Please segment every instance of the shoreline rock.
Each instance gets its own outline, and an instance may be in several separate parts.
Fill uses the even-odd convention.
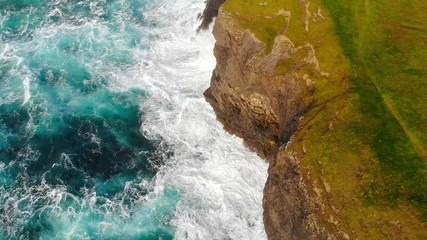
[[[199,27],[198,30],[206,30],[213,21],[213,19],[218,15],[218,11],[219,7],[227,0],[207,0],[206,2],[206,6],[203,13],[200,15],[199,16],[202,20],[202,22]]]

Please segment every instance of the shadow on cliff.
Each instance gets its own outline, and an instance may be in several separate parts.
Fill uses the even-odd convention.
[[[219,7],[227,0],[207,0],[206,2],[206,6],[204,11],[203,14],[199,15],[199,18],[202,19],[202,22],[197,31],[204,30],[208,29],[209,25],[212,23],[213,19],[214,18],[218,15],[218,11]]]

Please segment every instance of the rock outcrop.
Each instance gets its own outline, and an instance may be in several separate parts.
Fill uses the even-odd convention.
[[[266,54],[266,46],[262,43],[248,30],[242,30],[228,12],[220,11],[213,30],[216,41],[214,51],[217,61],[217,65],[213,73],[210,87],[205,93],[206,98],[213,107],[219,120],[223,123],[226,130],[243,138],[245,143],[270,162],[269,175],[264,192],[264,220],[267,233],[270,239],[328,239],[328,233],[319,227],[314,220],[310,204],[305,192],[297,159],[292,153],[285,150],[285,146],[298,128],[299,120],[314,102],[312,94],[316,87],[307,76],[300,74],[298,70],[307,65],[314,71],[319,71],[313,48],[309,46],[296,47],[286,35],[280,35],[276,38],[271,52]],[[285,74],[281,75],[275,73],[275,66],[282,60],[291,61],[294,67]],[[291,57],[302,52],[306,55],[296,60]]]
[[[202,20],[202,22],[200,25],[198,30],[204,29],[205,30],[207,29],[212,22],[214,18],[218,15],[218,11],[219,7],[227,0],[207,0],[206,2],[206,6],[204,12],[199,16]]]
[[[316,88],[307,77],[298,75],[298,69],[306,65],[312,64],[314,70],[317,66],[311,62],[313,57],[310,53],[312,49],[308,46],[297,48],[285,35],[281,35],[276,38],[271,53],[265,54],[266,47],[248,30],[242,30],[228,12],[222,10],[216,21],[213,31],[216,41],[214,52],[217,59],[217,65],[213,73],[210,89],[205,92],[206,98],[214,108],[218,118],[224,125],[227,130],[239,136],[263,158],[273,157],[278,148],[289,140],[293,133],[297,130],[298,120],[315,100],[309,97]],[[280,60],[288,60],[292,61],[291,56],[299,51],[307,51],[307,56],[294,64],[296,67],[285,75],[276,74],[274,68]]]

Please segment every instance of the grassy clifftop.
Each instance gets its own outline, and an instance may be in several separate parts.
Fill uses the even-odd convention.
[[[266,52],[271,51],[276,35],[285,34],[297,47],[309,44],[313,46],[323,74],[315,73],[303,68],[297,74],[309,76],[318,88],[315,93],[316,103],[303,120],[291,148],[300,154],[302,172],[309,191],[321,204],[318,213],[325,225],[336,225],[351,238],[370,239],[425,239],[427,215],[427,175],[426,171],[427,115],[425,104],[427,100],[427,17],[427,2],[423,0],[357,0],[353,1],[341,0],[279,0],[228,0],[223,7],[232,14],[242,27],[251,30],[257,38],[266,44]],[[283,59],[276,67],[276,74],[285,74],[292,64]],[[297,52],[293,57],[298,58],[301,53]]]

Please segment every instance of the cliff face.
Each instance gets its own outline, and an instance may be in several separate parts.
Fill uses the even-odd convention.
[[[269,176],[264,191],[264,215],[266,231],[270,239],[327,239],[328,234],[324,231],[315,231],[310,225],[315,224],[305,191],[302,182],[298,161],[292,154],[278,149],[288,142],[298,127],[299,119],[315,101],[312,96],[316,87],[307,75],[300,74],[299,70],[306,65],[311,71],[320,71],[311,45],[296,47],[290,39],[284,35],[276,37],[271,52],[266,55],[266,46],[261,42],[248,30],[241,29],[228,11],[221,11],[215,22],[213,31],[216,41],[214,52],[217,59],[217,65],[213,73],[210,89],[205,92],[206,99],[213,107],[219,120],[223,123],[226,130],[243,138],[247,144],[261,156],[270,160]],[[290,60],[295,67],[288,71],[286,75],[275,74],[275,66],[282,60]],[[291,58],[301,52],[305,52],[305,56],[298,59]]]
[[[395,11],[409,11],[415,17],[425,16],[404,5],[380,0],[383,5],[370,7],[369,1],[357,1],[352,4],[341,2],[333,3],[317,0],[249,1],[229,0],[217,11],[214,7],[207,16],[217,16],[213,30],[216,41],[214,52],[217,62],[206,97],[226,130],[243,138],[246,144],[269,162],[268,179],[265,186],[263,203],[265,228],[269,239],[425,239],[427,184],[424,143],[425,135],[423,122],[406,112],[418,113],[421,119],[425,119],[425,111],[417,98],[400,98],[399,92],[404,95],[411,91],[425,100],[425,70],[419,63],[427,59],[426,48],[420,45],[403,44],[400,40],[390,42],[391,37],[385,34],[394,31],[398,34],[414,39],[426,39],[426,34],[400,28],[393,30]],[[406,55],[399,54],[410,49],[423,52]],[[393,82],[388,80],[392,71],[399,77]],[[403,74],[400,70],[405,66],[413,70]],[[389,8],[390,16],[377,9]],[[414,1],[421,9],[427,6],[422,2]],[[408,112],[401,111],[400,104],[406,104]],[[397,52],[386,49],[391,43]],[[427,26],[417,25],[411,27],[423,29]],[[220,6],[212,0],[210,6]],[[404,24],[413,24],[412,19]]]
[[[214,108],[219,119],[224,125],[227,130],[245,139],[246,143],[258,152],[261,157],[270,158],[284,142],[285,144],[297,129],[298,120],[313,102],[313,99],[309,99],[315,87],[307,76],[297,76],[298,68],[307,65],[312,65],[312,69],[316,72],[316,61],[311,46],[295,47],[293,43],[284,35],[277,37],[270,53],[265,54],[266,46],[261,42],[248,30],[241,29],[227,11],[221,11],[216,21],[213,31],[216,41],[214,52],[217,59],[217,65],[213,73],[211,85],[204,95]],[[286,75],[279,75],[275,73],[275,67],[280,60],[292,60],[291,56],[303,51],[307,52],[307,57],[295,62],[296,67]]]

